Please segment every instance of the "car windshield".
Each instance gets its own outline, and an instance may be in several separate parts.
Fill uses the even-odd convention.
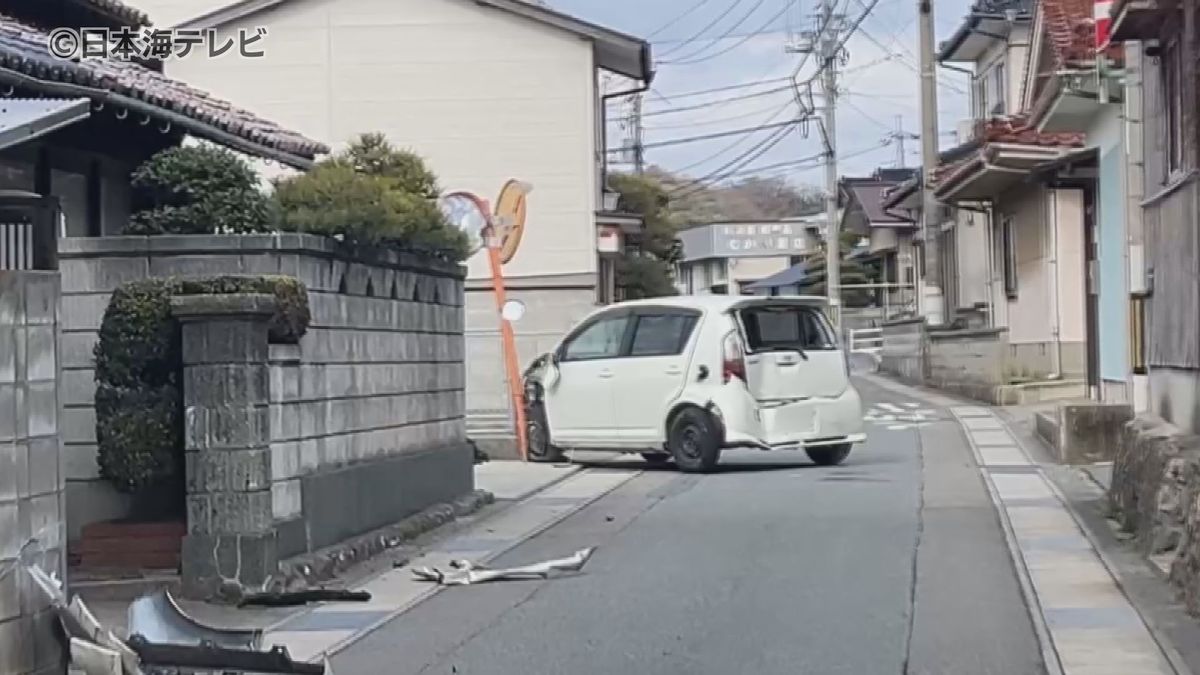
[[[806,351],[836,349],[836,341],[825,317],[815,308],[792,305],[776,305],[747,308],[740,313],[745,330],[748,350],[752,352],[790,350]]]

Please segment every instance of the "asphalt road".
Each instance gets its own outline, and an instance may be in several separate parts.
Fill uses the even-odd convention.
[[[816,468],[802,455],[736,451],[723,456],[721,472],[701,477],[648,468],[646,473],[497,560],[496,565],[517,564],[565,555],[585,546],[600,546],[583,574],[544,581],[511,582],[447,589],[354,644],[331,661],[337,675],[436,673],[523,675],[797,673],[863,675],[890,674],[1019,675],[1044,673],[1038,646],[999,525],[961,431],[947,412],[860,382],[865,401],[874,410],[869,439],[841,467]],[[920,424],[903,421],[916,414]]]

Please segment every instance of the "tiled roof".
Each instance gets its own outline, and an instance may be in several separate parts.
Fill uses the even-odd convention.
[[[1029,125],[1029,117],[1025,115],[1015,115],[1006,117],[977,121],[974,133],[974,139],[983,144],[996,143],[1017,144],[1048,147],[1082,147],[1084,143],[1084,134],[1079,132],[1042,132]]]
[[[16,86],[50,96],[84,96],[96,101],[105,101],[168,121],[191,134],[261,156],[274,158],[298,166],[304,166],[317,155],[330,151],[324,144],[288,130],[204,92],[132,62],[116,59],[61,60],[49,55],[47,33],[0,14],[0,83]]]
[[[1029,125],[1029,115],[1015,115],[1007,117],[982,120],[976,123],[973,138],[959,147],[964,151],[960,153],[956,152],[950,153],[953,159],[943,160],[933,172],[932,180],[933,184],[940,184],[977,162],[987,153],[987,145],[995,143],[1041,147],[1078,148],[1085,146],[1085,134],[1078,132],[1042,132]]]
[[[80,4],[90,6],[115,18],[131,28],[147,26],[151,24],[150,18],[146,13],[119,0],[75,0]]]

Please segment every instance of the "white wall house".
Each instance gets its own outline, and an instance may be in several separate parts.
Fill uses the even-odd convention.
[[[520,0],[245,0],[241,1],[143,0],[142,5],[160,26],[209,29],[235,37],[241,29],[267,28],[259,58],[193,56],[167,63],[166,70],[339,148],[363,132],[383,132],[393,144],[419,152],[439,177],[444,190],[468,190],[492,201],[510,178],[531,184],[526,225],[518,252],[504,268],[511,294],[530,308],[516,329],[521,360],[526,362],[547,349],[578,317],[613,298],[612,253],[598,251],[599,230],[635,233],[641,224],[604,209],[605,97],[599,85],[602,70],[628,80],[627,92],[645,88],[653,77],[647,42]],[[504,429],[509,409],[486,252],[470,259],[466,308],[468,351],[467,409],[479,435]]]
[[[1041,4],[1023,0],[1008,0],[976,4],[960,28],[940,49],[939,61],[973,70],[972,97],[976,118],[972,138],[944,154],[932,186],[938,200],[959,210],[943,239],[960,269],[966,264],[982,271],[983,295],[972,290],[970,299],[983,306],[991,326],[1006,329],[1008,378],[1019,379],[1066,378],[1081,383],[1096,370],[1089,351],[1089,321],[1094,313],[1089,298],[1087,266],[1094,221],[1094,189],[1088,167],[1091,161],[1080,129],[1040,129],[1030,120],[1039,113],[1030,106],[1030,90],[1042,87],[1046,75],[1062,65],[1061,47],[1037,29]],[[975,273],[971,286],[978,289],[980,276]],[[958,240],[973,242],[967,251]]]

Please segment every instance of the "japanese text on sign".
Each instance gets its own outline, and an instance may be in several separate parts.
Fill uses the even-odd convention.
[[[718,231],[719,237],[727,250],[734,252],[764,251],[801,250],[805,249],[805,237],[790,224],[782,223],[771,223],[769,224],[745,224],[720,226]]]
[[[51,55],[61,59],[121,59],[165,60],[172,57],[182,58],[194,53],[216,58],[236,54],[246,59],[264,56],[260,43],[267,34],[267,28],[240,29],[237,36],[220,36],[216,29],[144,29],[140,31],[129,27],[115,28],[87,28],[79,29],[63,27],[52,30],[48,37],[48,48]]]

